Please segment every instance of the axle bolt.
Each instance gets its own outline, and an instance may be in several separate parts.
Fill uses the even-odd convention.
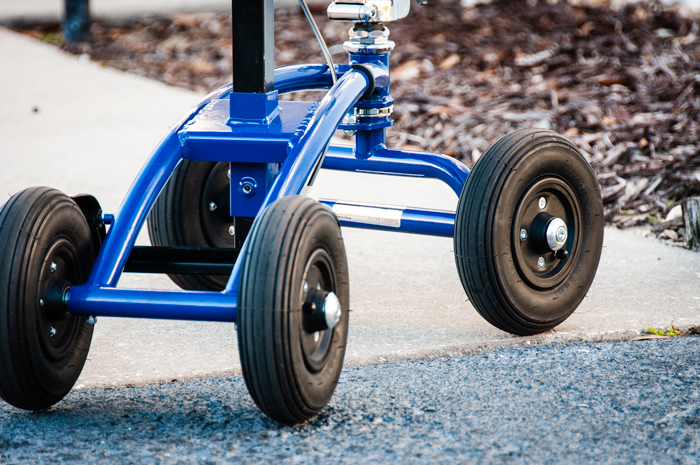
[[[209,209],[212,213],[213,212],[217,209],[217,207],[216,203],[212,201],[212,202],[209,203]]]
[[[545,198],[544,197],[540,197],[538,203],[539,208],[541,209],[545,209],[547,204],[547,202]]]
[[[520,232],[520,240],[522,241],[526,241],[528,237],[528,233],[525,229],[521,229]]]
[[[546,262],[544,257],[539,257],[537,263],[538,269],[542,270],[543,269],[545,268]]]

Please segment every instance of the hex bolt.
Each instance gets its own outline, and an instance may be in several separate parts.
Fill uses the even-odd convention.
[[[545,209],[547,204],[547,202],[545,198],[544,197],[540,197],[538,203],[539,208],[541,209]]]
[[[209,204],[209,209],[212,213],[213,212],[217,209],[217,206],[215,202],[211,201]]]
[[[520,232],[520,241],[526,241],[528,237],[528,233],[527,230],[523,229],[521,229]]]
[[[57,269],[57,264],[55,262],[51,262],[50,266],[50,270],[52,273],[56,271]]]
[[[235,234],[235,228],[232,224],[231,226],[229,226],[228,232],[230,236],[234,236]]]
[[[537,265],[540,270],[544,269],[546,264],[545,259],[544,257],[539,257],[537,263]]]
[[[56,334],[57,332],[54,326],[50,327],[49,332],[50,337],[53,338]]]

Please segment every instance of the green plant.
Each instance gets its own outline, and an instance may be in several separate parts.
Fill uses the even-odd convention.
[[[672,325],[670,329],[666,330],[662,330],[651,327],[646,327],[646,332],[654,335],[667,337],[684,336],[686,335],[678,330]]]

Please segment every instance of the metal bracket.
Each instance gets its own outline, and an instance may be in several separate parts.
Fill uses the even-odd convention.
[[[406,17],[410,10],[410,0],[338,0],[330,4],[327,10],[328,18],[332,20],[367,22],[385,22],[397,20]]]

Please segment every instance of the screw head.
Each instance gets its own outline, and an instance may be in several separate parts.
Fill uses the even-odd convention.
[[[547,202],[545,198],[544,197],[540,197],[538,201],[538,205],[540,209],[545,209],[547,204]]]
[[[216,203],[212,201],[212,202],[209,203],[209,209],[211,212],[215,211],[218,207]]]
[[[545,268],[546,262],[544,257],[539,257],[537,263],[537,265],[540,270]]]
[[[57,264],[55,262],[51,262],[50,266],[50,270],[52,273],[56,271],[57,269]]]
[[[527,230],[523,229],[521,229],[520,232],[520,240],[522,241],[526,241],[528,237],[528,233]]]
[[[51,326],[49,330],[49,334],[51,338],[55,337],[55,336],[57,332],[55,328],[55,327]]]
[[[235,228],[232,224],[231,226],[229,226],[228,232],[230,236],[234,236],[235,234]]]

